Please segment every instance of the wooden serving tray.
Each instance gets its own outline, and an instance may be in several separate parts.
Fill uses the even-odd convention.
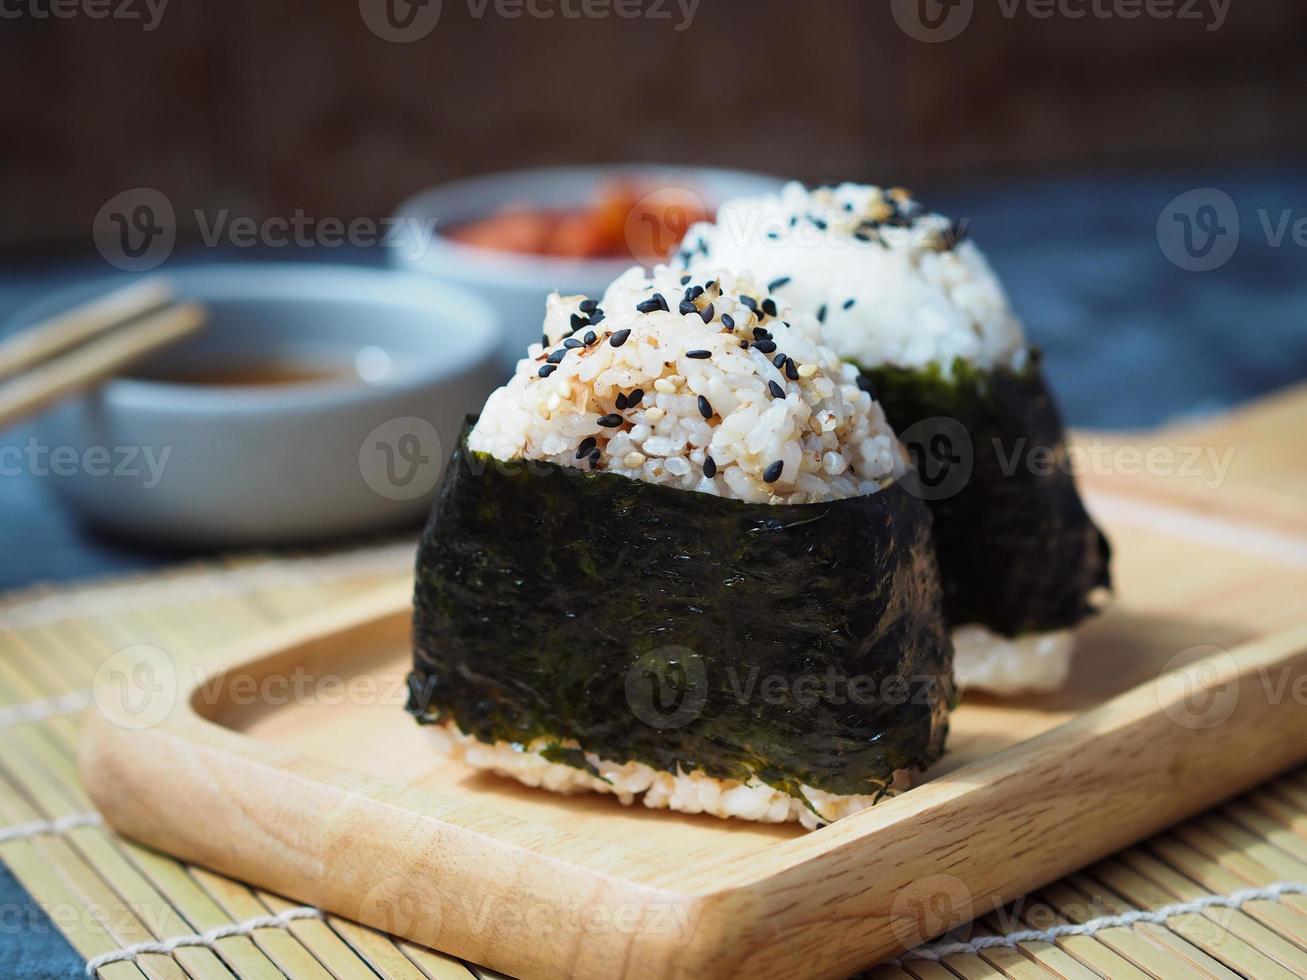
[[[1307,543],[1266,525],[1113,490],[1110,479],[1091,479],[1088,502],[1114,542],[1118,601],[1082,631],[1074,676],[1061,694],[1004,703],[969,694],[953,717],[948,754],[923,785],[819,831],[626,807],[607,796],[559,797],[441,759],[401,708],[409,653],[407,584],[283,629],[231,653],[225,673],[179,684],[175,705],[157,725],[97,717],[82,744],[82,778],[107,819],[122,833],[185,859],[508,973],[528,978],[839,977],[922,942],[1307,759]]]

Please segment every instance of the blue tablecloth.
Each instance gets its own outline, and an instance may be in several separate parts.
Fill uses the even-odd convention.
[[[1045,350],[1047,370],[1069,421],[1076,426],[1130,428],[1151,426],[1176,417],[1216,412],[1307,377],[1307,252],[1288,232],[1276,245],[1275,234],[1291,207],[1290,221],[1307,217],[1307,167],[1142,176],[1071,176],[916,189],[926,205],[967,221],[967,228],[1004,279],[1033,341]],[[81,528],[52,502],[39,478],[0,477],[0,590],[43,580],[62,580],[155,566],[180,557],[101,539]],[[1158,239],[1158,222],[1175,196],[1201,186],[1218,188],[1231,198],[1240,223],[1239,246],[1226,264],[1207,272],[1188,272],[1169,260]],[[0,928],[0,973],[28,978],[79,976],[81,963],[8,874],[0,874],[0,908],[18,910],[26,929]],[[12,266],[0,273],[0,319],[52,288],[110,271],[98,258],[82,257]],[[174,261],[322,260],[382,264],[380,251],[318,250],[310,253],[283,251],[188,252]],[[4,441],[25,438],[21,430],[0,435]]]

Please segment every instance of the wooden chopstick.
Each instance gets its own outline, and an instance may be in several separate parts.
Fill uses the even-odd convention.
[[[0,428],[4,428],[66,396],[110,376],[131,363],[198,330],[205,323],[204,309],[196,304],[178,304],[155,311],[36,367],[20,377],[0,386]]]
[[[113,291],[93,301],[23,331],[0,343],[0,381],[13,376],[173,300],[173,291],[167,280],[160,277],[153,277]]]

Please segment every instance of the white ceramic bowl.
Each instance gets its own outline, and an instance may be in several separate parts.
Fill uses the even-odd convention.
[[[773,192],[784,183],[778,178],[744,171],[651,164],[572,166],[513,171],[457,181],[428,190],[404,202],[398,210],[397,246],[390,251],[392,263],[473,290],[496,306],[505,324],[505,367],[509,369],[541,332],[545,298],[551,292],[599,296],[609,283],[629,267],[640,263],[641,256],[606,259],[572,259],[501,252],[466,245],[443,236],[441,229],[492,215],[506,206],[523,204],[552,209],[586,208],[593,205],[600,187],[608,181],[625,179],[638,186],[653,188],[685,188],[695,193],[711,211],[732,197]]]
[[[48,486],[87,521],[118,536],[189,546],[248,546],[310,542],[418,522],[428,510],[443,467],[467,413],[477,412],[499,379],[500,326],[491,306],[458,288],[400,272],[324,265],[235,264],[168,271],[181,297],[204,303],[211,317],[202,334],[160,354],[150,364],[150,376],[229,363],[358,364],[375,382],[336,379],[289,385],[211,386],[123,378],[61,405],[36,422],[34,432]],[[21,311],[9,326],[18,330],[125,282],[118,278],[65,290]]]

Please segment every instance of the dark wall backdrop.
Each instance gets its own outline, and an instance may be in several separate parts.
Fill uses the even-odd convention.
[[[1232,0],[1218,30],[1211,0],[1174,0],[1172,17],[1128,14],[1149,0],[1087,0],[1042,19],[1047,0],[1022,1],[1010,17],[999,0],[974,0],[971,22],[954,41],[924,44],[901,29],[887,0],[701,0],[687,29],[673,0],[669,19],[564,18],[581,0],[541,0],[556,16],[507,19],[478,0],[444,0],[435,29],[414,43],[392,43],[370,30],[364,16],[373,0],[170,0],[151,31],[145,0],[80,0],[67,20],[48,17],[50,0],[3,0],[0,24],[0,248],[87,247],[93,216],[109,197],[129,187],[156,186],[172,199],[183,222],[192,209],[230,206],[245,214],[384,215],[409,192],[450,177],[536,162],[642,159],[733,165],[817,180],[850,177],[906,183],[1033,169],[1168,165],[1297,158],[1307,146],[1307,5],[1297,0]],[[83,7],[98,2],[142,19],[92,18]]]

